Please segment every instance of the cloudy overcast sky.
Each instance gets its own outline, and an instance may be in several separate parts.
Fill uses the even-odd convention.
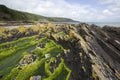
[[[0,4],[3,4],[13,9],[14,9],[27,12],[38,14],[45,16],[54,17],[64,17],[69,18],[80,21],[87,22],[119,22],[120,20],[120,0],[0,0]]]

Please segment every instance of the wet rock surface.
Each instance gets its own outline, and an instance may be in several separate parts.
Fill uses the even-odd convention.
[[[32,80],[36,80],[43,79],[43,77],[47,79],[44,80],[50,79],[48,76],[53,76],[58,68],[62,62],[62,67],[65,68],[64,72],[60,74],[60,72],[58,77],[52,79],[55,80],[61,80],[63,79],[59,76],[68,74],[67,69],[66,70],[65,65],[69,70],[70,76],[66,79],[66,76],[63,80],[116,80],[120,80],[120,28],[110,27],[107,26],[103,27],[99,27],[95,25],[81,24],[75,24],[69,25],[63,24],[65,25],[57,25],[53,27],[53,25],[48,26],[44,27],[39,30],[40,31],[39,35],[36,36],[36,41],[41,39],[42,38],[43,38],[40,43],[39,41],[36,45],[37,55],[31,54],[25,56],[20,60],[19,65],[23,67],[33,63],[38,59],[38,60],[42,60],[40,59],[45,58],[46,62],[41,66],[41,69],[37,68],[40,69],[35,71],[39,71],[36,74],[30,75],[32,77],[27,77]],[[45,64],[49,65],[46,71],[47,72],[50,74],[45,74],[44,69]],[[8,45],[3,47],[8,48],[13,46],[15,45]],[[47,39],[52,40],[51,43],[45,39]],[[51,61],[51,57],[52,59],[54,56],[55,60]],[[54,44],[52,42],[56,42],[54,43],[58,45],[52,45]],[[37,58],[37,57],[39,53],[39,56],[41,57]],[[1,78],[3,76],[1,75],[0,75]],[[33,53],[35,53],[34,50]],[[32,65],[33,67],[35,66],[33,65]],[[56,46],[59,45],[61,46]],[[55,49],[53,48],[56,47]],[[64,51],[59,51],[62,50]]]
[[[25,56],[24,55],[23,59],[20,60],[19,64],[20,66],[24,66],[32,63],[37,59],[37,56],[33,54],[30,54]]]
[[[116,28],[109,27],[105,28],[101,28],[94,25],[80,24],[81,25],[73,26],[66,27],[66,29],[69,29],[67,33],[65,34],[71,35],[73,36],[68,37],[62,36],[64,37],[56,37],[51,35],[50,38],[54,40],[59,44],[63,46],[64,48],[68,50],[68,49],[71,51],[62,54],[63,59],[64,58],[66,65],[70,68],[72,72],[70,77],[69,80],[119,80],[120,78],[120,42],[119,34],[120,36],[120,28],[116,29]],[[65,39],[68,38],[70,39]]]

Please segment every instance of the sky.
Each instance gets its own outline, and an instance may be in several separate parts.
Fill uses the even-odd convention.
[[[83,22],[120,22],[120,0],[0,0],[0,4],[3,4],[10,8],[22,11],[33,13],[45,16],[52,17],[62,17],[71,18],[71,19]]]

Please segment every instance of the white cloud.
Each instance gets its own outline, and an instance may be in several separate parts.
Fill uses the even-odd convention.
[[[65,17],[70,18],[81,21],[104,21],[102,20],[106,21],[111,19],[113,18],[110,18],[111,15],[116,16],[117,14],[114,15],[114,12],[116,12],[120,10],[119,8],[120,8],[120,7],[115,7],[117,6],[115,4],[114,7],[115,5],[114,9],[112,4],[112,6],[108,6],[106,9],[100,11],[99,9],[95,8],[91,5],[87,5],[83,4],[85,5],[78,3],[80,4],[76,3],[69,3],[65,1],[67,0],[0,0],[0,3],[3,4],[4,4],[11,8],[15,9],[29,12],[42,15],[46,16],[57,17]],[[107,1],[106,4],[110,1],[109,4],[110,2],[113,3],[111,2],[116,1],[118,0],[99,0],[102,1]],[[113,7],[111,8],[109,7]],[[118,3],[117,4],[118,6]]]
[[[101,4],[108,4],[113,3],[117,0],[99,0]]]
[[[108,19],[112,19],[114,21],[120,21],[120,15],[119,17],[120,13],[120,0],[99,0],[101,4],[106,5],[108,6],[103,10],[103,15],[105,15]]]
[[[103,14],[108,15],[112,15],[113,14],[110,10],[106,9],[103,11]]]

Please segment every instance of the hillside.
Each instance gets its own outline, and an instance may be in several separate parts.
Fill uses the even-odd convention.
[[[0,21],[20,21],[24,20],[25,21],[36,21],[41,20],[39,21],[43,20],[41,21],[47,21],[60,22],[76,22],[74,20],[67,18],[52,17],[47,17],[43,16],[30,13],[24,12],[19,11],[11,9],[3,5],[0,5]]]

